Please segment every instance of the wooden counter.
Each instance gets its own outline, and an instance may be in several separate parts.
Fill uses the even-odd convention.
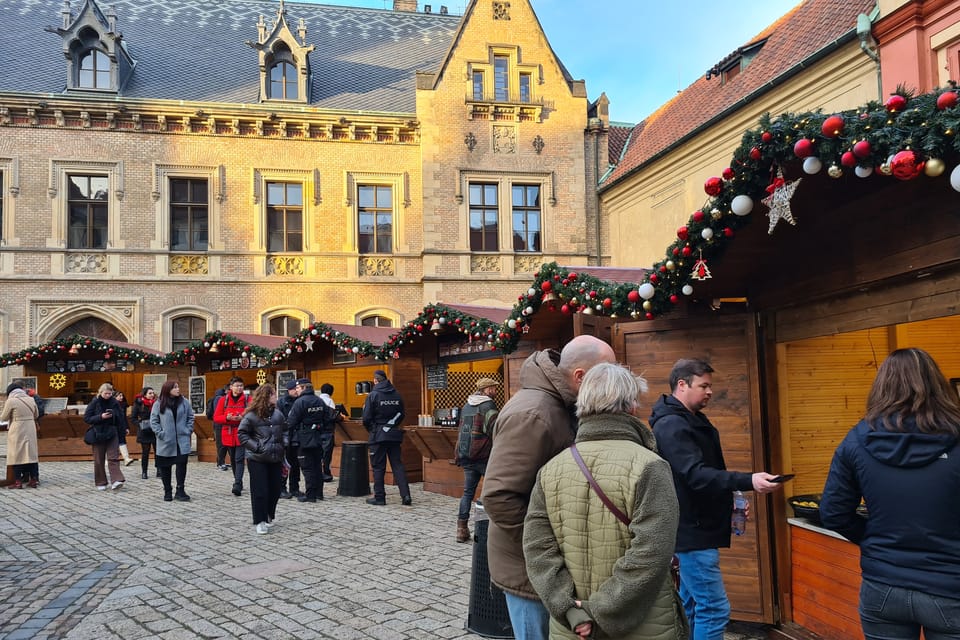
[[[791,564],[792,617],[795,623],[827,639],[863,640],[858,608],[861,579],[859,547],[834,532],[812,524],[801,518],[790,518]]]
[[[406,438],[414,444],[422,455],[423,475],[423,486],[424,490],[456,498],[463,496],[464,480],[463,470],[455,464],[458,427],[420,426],[404,427],[407,434]],[[480,497],[482,490],[482,479],[477,489],[476,498]]]
[[[369,435],[361,421],[347,420],[337,424],[335,434],[335,446],[331,463],[331,469],[334,476],[339,477],[340,473],[341,444],[345,441],[368,441]],[[423,460],[418,450],[410,441],[409,434],[404,439],[401,449],[401,456],[409,483],[423,482]],[[391,468],[388,462],[384,483],[392,485],[396,484]],[[373,482],[372,466],[369,470],[369,481]],[[405,432],[410,427],[404,427]]]

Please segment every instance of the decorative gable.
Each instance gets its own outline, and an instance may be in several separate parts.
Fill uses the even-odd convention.
[[[46,27],[47,31],[58,34],[62,39],[64,55],[67,61],[67,78],[66,89],[71,90],[95,91],[119,93],[130,77],[136,64],[126,50],[122,35],[117,29],[117,16],[112,6],[105,15],[94,0],[85,0],[77,16],[72,16],[70,0],[64,0],[61,9],[61,24],[60,28]]]
[[[261,86],[260,95],[261,101],[276,101],[309,103],[310,74],[309,55],[316,47],[305,44],[306,28],[304,20],[300,18],[297,30],[298,40],[287,25],[285,3],[281,0],[276,20],[272,22],[268,34],[268,26],[261,14],[258,23],[258,42],[246,42],[259,52],[259,62]]]

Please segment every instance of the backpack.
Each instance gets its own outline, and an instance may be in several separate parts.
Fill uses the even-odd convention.
[[[461,420],[457,442],[456,463],[460,465],[469,463],[484,462],[488,459],[492,445],[492,441],[488,431],[497,413],[496,408],[483,412],[479,411],[473,415],[471,419]]]

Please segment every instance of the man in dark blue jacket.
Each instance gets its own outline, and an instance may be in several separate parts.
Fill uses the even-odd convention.
[[[388,459],[401,496],[402,504],[408,506],[412,504],[409,487],[401,457],[401,447],[403,438],[402,423],[405,415],[403,401],[397,390],[387,378],[385,371],[377,369],[374,373],[375,384],[364,405],[362,421],[369,434],[371,464],[374,478],[374,496],[366,501],[370,505],[386,505],[384,481]]]
[[[660,455],[670,463],[680,508],[676,550],[680,563],[680,593],[689,621],[692,640],[721,640],[730,616],[730,608],[719,568],[719,548],[730,547],[733,490],[769,492],[783,486],[769,481],[775,477],[765,472],[747,473],[727,470],[721,448],[719,433],[702,412],[712,396],[712,367],[702,359],[683,359],[676,362],[670,374],[671,395],[662,395],[653,408],[650,424],[654,431]]]
[[[285,455],[289,465],[288,476],[279,497],[287,499],[295,497],[299,498],[302,494],[299,489],[301,472],[298,456],[299,452],[299,438],[297,429],[291,429],[289,421],[287,424],[288,444]],[[284,417],[288,418],[293,405],[300,394],[301,387],[297,386],[297,380],[292,380],[286,384],[287,394],[279,398],[277,405]]]
[[[305,479],[305,494],[296,499],[301,502],[316,502],[323,499],[322,448],[322,435],[325,422],[328,418],[328,406],[315,392],[310,379],[298,379],[299,396],[290,410],[287,422],[290,430],[296,430],[299,443],[298,459]]]

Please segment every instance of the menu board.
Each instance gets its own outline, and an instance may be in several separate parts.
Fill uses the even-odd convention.
[[[427,365],[426,367],[427,389],[446,389],[448,386],[447,365],[443,364],[439,364],[435,365]]]
[[[191,376],[189,379],[189,395],[191,406],[195,414],[200,414],[205,413],[206,405],[206,399],[205,395],[206,391],[205,380],[205,376]]]

